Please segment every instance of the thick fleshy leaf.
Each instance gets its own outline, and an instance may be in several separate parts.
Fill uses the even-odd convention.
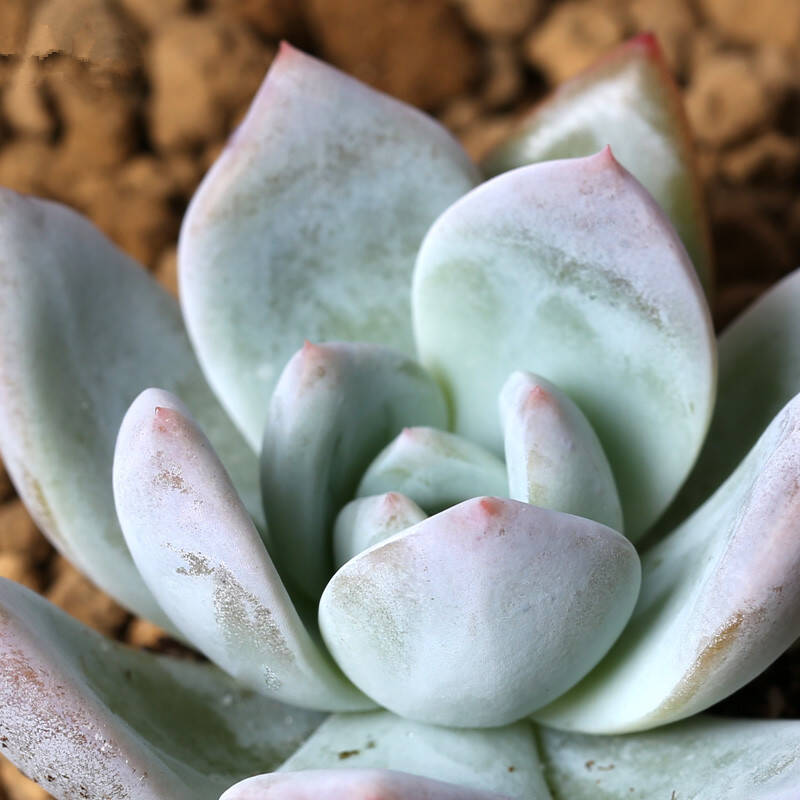
[[[447,426],[447,409],[440,388],[420,366],[400,353],[375,345],[359,343],[329,343],[318,345],[306,344],[288,363],[273,394],[262,450],[262,489],[272,542],[271,551],[284,579],[312,599],[319,597],[333,570],[331,531],[338,510],[353,497],[359,480],[372,458],[406,425]]]
[[[315,341],[336,339],[377,343],[414,353],[408,298],[414,259],[424,234],[439,213],[478,182],[478,174],[457,142],[437,123],[416,110],[371,89],[284,44],[244,121],[193,199],[182,227],[179,252],[181,297],[189,331],[211,383],[253,446],[260,443],[270,395],[286,362],[307,337]]]
[[[330,710],[364,709],[374,705],[351,686],[313,641],[299,617],[252,522],[211,445],[180,402],[167,392],[151,389],[139,395],[121,425],[114,463],[114,491],[119,517],[130,551],[145,581],[174,624],[196,647],[247,687],[299,706]]]
[[[800,269],[796,271],[771,289],[728,326],[719,338],[719,384],[717,401],[706,441],[689,478],[658,528],[664,531],[670,530],[709,497],[738,465],[776,414],[800,389]]]
[[[507,380],[500,395],[500,411],[503,424],[506,461],[510,494],[513,499],[589,518],[620,531],[623,525],[622,510],[610,466],[600,443],[589,422],[577,406],[553,384],[531,373],[515,372]]]
[[[3,753],[60,800],[165,800],[214,800],[224,788],[254,772],[276,768],[319,724],[325,715],[291,708],[243,689],[211,665],[162,657],[125,648],[95,633],[25,588],[0,578],[0,738]]]
[[[422,361],[443,383],[453,403],[455,432],[500,452],[503,440],[496,408],[497,397],[508,376],[515,370],[529,370],[553,382],[581,408],[597,433],[614,472],[623,507],[626,534],[636,540],[670,502],[696,457],[709,421],[715,386],[715,342],[703,293],[684,250],[667,218],[637,181],[618,164],[607,149],[596,156],[534,165],[502,174],[465,196],[437,220],[423,243],[417,263],[414,285],[415,330]]]
[[[430,514],[437,513],[460,502],[477,496],[490,495],[504,497],[508,495],[508,479],[504,462],[478,445],[447,432],[431,428],[415,427],[404,429],[377,457],[365,472],[357,491],[359,497],[394,491],[407,495]]]
[[[688,251],[706,291],[712,289],[712,263],[710,230],[695,162],[690,132],[679,92],[653,35],[642,34],[623,45],[586,71],[559,87],[550,98],[534,108],[507,140],[488,156],[483,166],[490,176],[524,165],[556,159],[587,156],[610,144],[619,161],[640,181],[670,218]]]
[[[633,546],[621,534],[592,521],[510,500],[482,498],[467,501],[428,519],[357,556],[342,567],[331,580],[320,602],[320,628],[331,653],[353,682],[382,705],[403,716],[434,724],[468,727],[500,726],[518,719],[563,693],[598,662],[621,632],[635,604],[641,569]]]
[[[324,800],[511,800],[503,795],[467,789],[460,786],[389,770],[313,770],[296,773],[279,773],[253,777],[229,789],[219,800]]]
[[[533,727],[526,722],[496,729],[452,729],[429,726],[383,711],[360,714],[333,715],[281,766],[280,771],[345,768],[394,770],[461,785],[471,789],[495,792],[527,800],[549,800],[549,792],[542,776]]]
[[[215,444],[252,514],[261,519],[256,457],[230,422],[207,387],[184,331],[177,304],[134,262],[115,247],[85,219],[66,207],[0,189],[0,376],[0,446],[7,468],[36,522],[56,546],[96,583],[130,609],[165,625],[169,624],[139,577],[125,545],[115,516],[111,484],[111,469],[116,432],[128,406],[141,390],[156,383],[183,395]]]
[[[334,561],[337,568],[359,553],[401,531],[425,519],[427,515],[416,503],[405,495],[394,492],[388,492],[384,494],[358,498],[347,504],[338,514],[334,527]]]
[[[668,800],[794,800],[800,793],[800,721],[739,720],[708,717],[700,717],[651,732],[624,736],[591,736],[565,733],[545,728],[540,729],[539,740],[548,778],[555,800],[653,800],[659,797]]]
[[[593,733],[615,733],[647,729],[687,717],[712,705],[755,677],[800,636],[800,468],[800,394],[776,418],[741,465],[719,490],[682,526],[642,557],[642,592],[628,627],[601,664],[581,683],[550,706],[536,713],[536,718],[555,727]]]

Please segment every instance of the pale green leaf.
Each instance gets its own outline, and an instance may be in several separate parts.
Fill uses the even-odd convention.
[[[121,526],[134,559],[145,581],[177,629],[203,653],[247,687],[295,705],[326,710],[357,710],[374,705],[352,687],[306,630],[252,522],[211,445],[181,403],[167,392],[151,389],[142,393],[128,411],[120,431],[114,463],[114,492]]]
[[[699,451],[710,418],[715,386],[715,342],[704,296],[688,258],[669,221],[640,184],[606,150],[593,157],[543,163],[506,172],[471,192],[438,219],[423,243],[416,266],[413,298],[416,336],[422,362],[443,384],[454,406],[454,431],[500,453],[503,441],[495,402],[510,373],[526,369],[554,383],[576,403],[596,431],[611,465],[623,508],[626,534],[636,541],[673,498]]]
[[[554,385],[531,373],[515,372],[507,379],[500,396],[500,410],[503,423],[506,461],[511,498],[535,505],[585,517],[622,531],[622,510],[610,466],[597,437],[586,418],[577,406]]]
[[[425,232],[439,213],[478,182],[477,172],[455,140],[436,122],[412,108],[375,91],[322,63],[284,44],[245,119],[193,198],[182,228],[179,251],[181,297],[189,331],[211,383],[253,446],[260,445],[270,396],[285,364],[305,339],[364,341],[390,346],[409,354],[414,353],[408,296],[415,256]]]
[[[556,727],[590,733],[614,733],[650,729],[700,712],[752,680],[800,636],[800,466],[800,394],[780,412],[739,468],[692,517],[642,557],[642,591],[629,625],[606,657],[586,679],[550,706],[535,713],[538,720]]]
[[[476,497],[421,522],[351,559],[333,576],[320,601],[320,627],[328,648],[349,678],[378,703],[400,715],[432,724],[466,727],[500,726],[517,720],[563,693],[597,663],[621,632],[635,604],[639,586],[639,561],[633,546],[622,535],[593,521],[505,499]]]
[[[281,766],[280,771],[347,768],[396,770],[455,784],[471,789],[493,792],[527,800],[549,800],[550,795],[542,775],[533,728],[527,721],[496,729],[451,729],[431,726],[405,719],[384,711],[358,714],[339,714],[330,716],[306,742]]]
[[[548,98],[533,109],[505,141],[487,157],[483,167],[489,176],[532,163],[564,158],[588,156],[609,144],[619,161],[642,183],[669,217],[684,243],[707,292],[712,289],[713,277],[710,229],[693,151],[693,145],[680,94],[653,36],[641,34],[599,60],[594,66],[563,84]]]
[[[404,495],[396,492],[388,492],[384,494],[358,498],[345,505],[337,516],[334,527],[334,560],[337,568],[359,553],[401,531],[425,519],[427,515],[415,502]]]
[[[447,432],[431,428],[411,427],[403,430],[376,458],[365,472],[357,491],[359,497],[394,491],[405,494],[431,515],[465,500],[482,495],[508,496],[508,480],[504,462],[478,445]]]
[[[137,574],[119,528],[113,506],[111,469],[116,433],[128,405],[146,387],[158,384],[184,397],[214,443],[252,514],[262,520],[256,457],[225,415],[206,384],[183,329],[177,304],[145,271],[115,247],[85,219],[65,207],[0,188],[0,448],[9,473],[40,528],[63,553],[104,590],[136,612],[168,626],[168,621]]]
[[[719,379],[718,396],[707,438],[696,463],[686,483],[658,527],[660,531],[669,531],[710,496],[738,465],[776,414],[800,389],[800,270],[797,270],[769,290],[726,328],[719,338]]]
[[[697,718],[645,733],[621,736],[588,736],[541,728],[539,738],[548,781],[555,800],[775,800],[795,800],[800,792],[800,721],[741,720],[707,717]]]
[[[294,709],[245,690],[214,667],[188,660],[181,661],[126,648],[95,633],[22,586],[0,578],[0,738],[3,753],[59,800],[214,800],[224,788],[252,773],[276,768],[320,723],[325,715]]]
[[[330,343],[315,345],[308,343],[288,362],[273,396],[264,437],[261,466],[262,488],[272,543],[271,552],[284,579],[316,602],[333,571],[332,530],[337,513],[353,496],[364,470],[381,449],[406,425],[447,426],[447,411],[441,390],[419,365],[401,354],[376,345],[360,343]]]

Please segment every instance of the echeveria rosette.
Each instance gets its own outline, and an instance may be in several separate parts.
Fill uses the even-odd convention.
[[[709,284],[707,232],[677,98],[651,39],[639,37],[561,90],[486,162],[495,177],[484,184],[458,145],[432,120],[285,46],[246,118],[193,200],[180,237],[181,294],[188,339],[173,301],[82,218],[54,204],[0,192],[0,445],[10,473],[41,527],[60,549],[128,607],[161,623],[205,654],[214,665],[176,662],[106,642],[17,584],[0,580],[0,740],[7,754],[60,798],[354,798],[509,798],[790,797],[800,783],[800,723],[685,719],[745,684],[800,635],[800,500],[800,359],[800,273],[789,278],[734,323],[719,341],[721,395],[714,405],[717,350],[697,272]],[[645,541],[701,453],[697,466],[665,518],[681,525]]]

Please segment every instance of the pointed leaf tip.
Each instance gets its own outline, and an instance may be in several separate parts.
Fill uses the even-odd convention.
[[[254,447],[260,445],[269,399],[281,372],[304,335],[315,341],[340,340],[374,342],[408,353],[414,352],[408,301],[408,281],[418,247],[428,227],[443,210],[478,182],[478,173],[454,138],[433,119],[286,45],[281,49],[246,117],[193,198],[181,229],[179,252],[181,295],[187,326],[207,375],[233,417]]]
[[[184,331],[178,305],[144,270],[103,236],[88,220],[65,206],[0,189],[0,436],[0,448],[10,475],[40,528],[74,564],[123,605],[167,628],[171,625],[141,580],[129,555],[117,523],[109,478],[117,429],[131,400],[146,386],[159,385],[185,393],[194,414],[207,429],[253,514],[262,521],[255,455],[235,429],[208,388]]]
[[[709,311],[690,261],[669,220],[650,195],[607,149],[592,156],[544,162],[505,172],[469,193],[440,216],[422,243],[414,273],[413,298],[415,332],[421,361],[440,380],[451,397],[455,432],[497,453],[502,447],[501,424],[494,409],[501,387],[514,370],[529,370],[561,388],[587,417],[610,461],[625,515],[625,530],[632,539],[640,537],[666,507],[687,474],[705,435],[714,398],[716,373],[715,344]]]
[[[587,419],[577,406],[554,385],[530,373],[518,371],[512,374],[506,382],[499,397],[510,495],[513,499],[595,520],[621,532],[623,528],[622,508],[611,468],[598,438]]]
[[[622,46],[632,50],[638,49],[651,58],[661,60],[663,59],[663,52],[657,36],[651,31],[643,31],[629,39],[627,43]]]
[[[650,34],[640,34],[601,58],[585,71],[560,86],[524,118],[506,141],[501,143],[484,161],[484,171],[491,176],[528,164],[563,158],[586,156],[609,143],[613,148],[615,157],[645,186],[672,221],[687,249],[707,293],[713,289],[713,270],[710,231],[691,135],[678,88],[665,62],[656,39]]]
[[[250,689],[304,707],[334,710],[354,710],[372,706],[344,678],[312,640],[291,601],[257,531],[208,440],[176,397],[157,389],[148,389],[133,402],[121,425],[114,461],[113,480],[118,515],[131,553],[142,576],[178,630],[203,653]]]
[[[304,348],[291,358],[282,373],[270,403],[261,460],[262,490],[272,537],[271,552],[284,578],[310,598],[318,599],[333,570],[331,531],[337,512],[353,496],[359,480],[371,459],[406,425],[415,424],[444,428],[447,423],[446,402],[439,386],[417,363],[397,352],[374,344],[334,342],[317,345],[312,352]],[[366,492],[375,495],[398,486],[390,486]]]

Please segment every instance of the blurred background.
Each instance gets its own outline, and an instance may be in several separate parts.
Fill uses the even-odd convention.
[[[283,38],[380,89],[434,114],[459,137],[472,156],[478,157],[505,135],[515,120],[552,87],[571,76],[618,43],[639,31],[655,31],[682,92],[693,132],[712,223],[717,265],[715,319],[719,328],[773,282],[800,264],[800,0],[0,0],[0,185],[66,202],[89,216],[116,243],[147,266],[168,289],[176,291],[176,236],[188,199],[245,110]],[[134,618],[93,587],[52,550],[33,525],[0,464],[0,574],[28,585],[95,629],[142,647],[178,651],[153,625]],[[795,650],[718,710],[761,716],[800,716],[800,657]],[[0,756],[0,800],[45,800],[45,790],[23,778]]]

